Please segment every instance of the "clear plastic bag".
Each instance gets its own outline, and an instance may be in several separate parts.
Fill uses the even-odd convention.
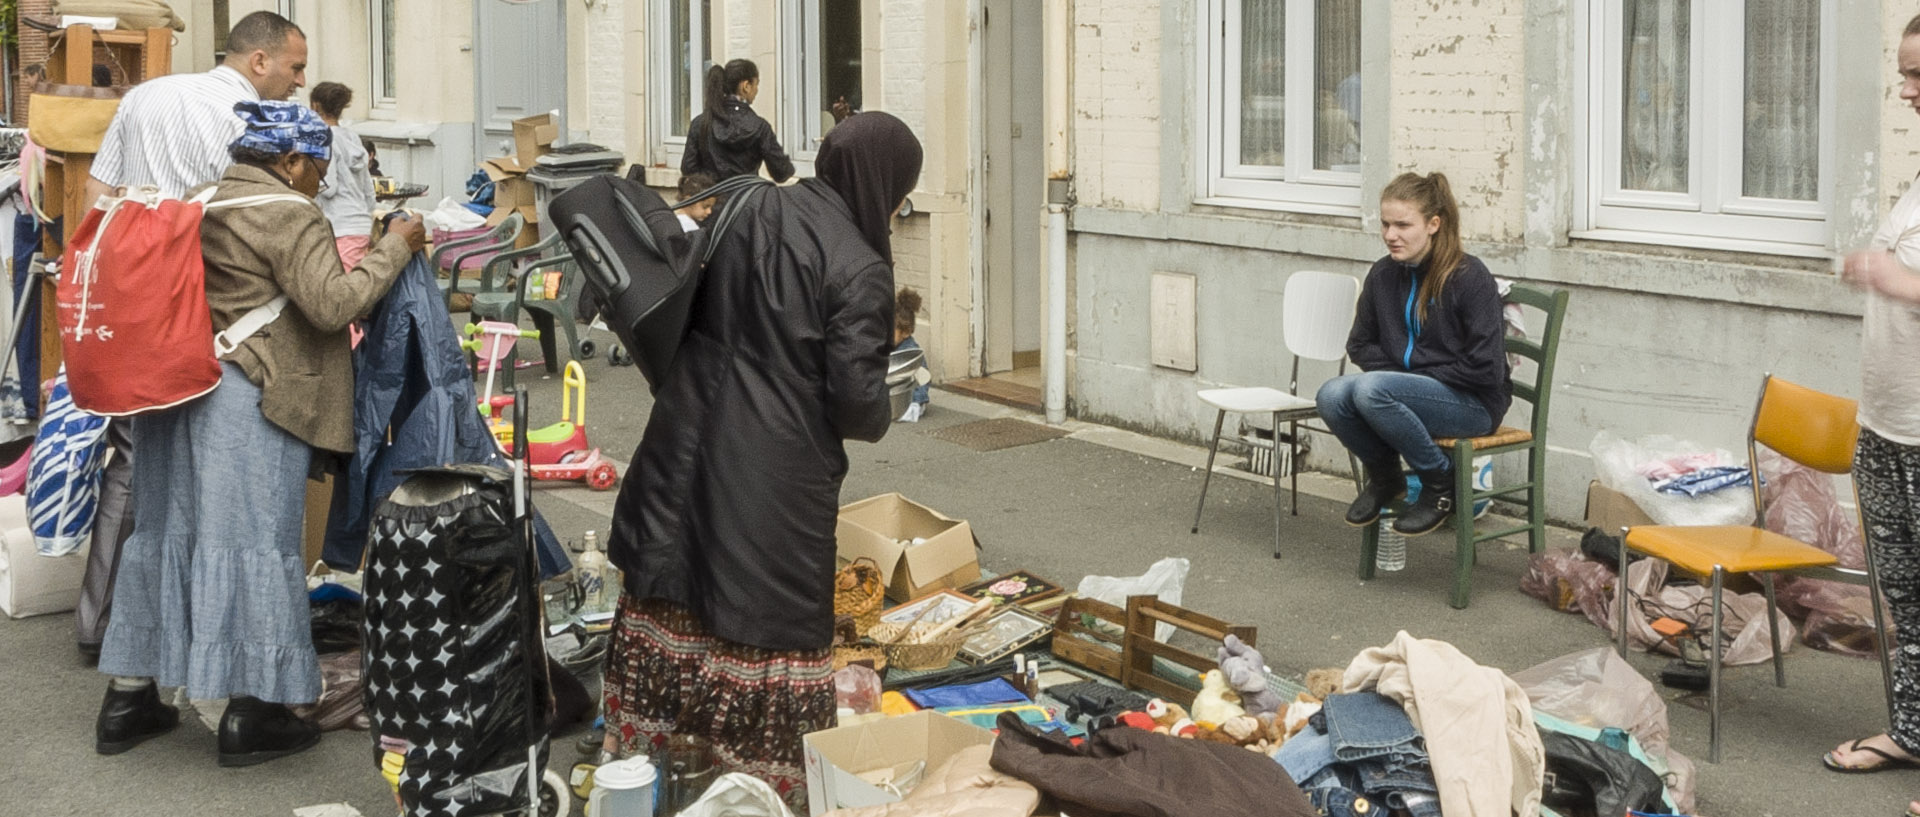
[[[1170,557],[1155,562],[1143,575],[1130,577],[1087,576],[1082,579],[1077,590],[1079,596],[1125,607],[1129,596],[1138,595],[1150,595],[1170,604],[1181,605],[1184,582],[1190,570],[1190,560],[1178,557]],[[1156,626],[1156,640],[1164,642],[1176,631],[1172,625],[1163,623]]]
[[[345,728],[363,732],[369,728],[369,719],[365,712],[361,655],[359,650],[319,656],[319,662],[322,678],[322,691],[314,704],[292,707],[295,714],[327,731]]]
[[[1668,495],[1654,490],[1647,474],[1665,463],[1683,460],[1695,465],[1738,464],[1731,453],[1718,449],[1709,450],[1690,442],[1663,435],[1655,435],[1628,442],[1602,430],[1596,434],[1590,446],[1597,478],[1606,487],[1624,494],[1660,525],[1744,525],[1753,522],[1752,497],[1747,489],[1729,488],[1695,497]]]
[[[1765,487],[1767,528],[1834,554],[1843,568],[1865,569],[1864,540],[1855,514],[1841,507],[1833,476],[1793,462],[1764,447],[1758,452],[1762,470],[1768,477]],[[1877,656],[1876,636],[1869,593],[1865,586],[1803,578],[1779,579],[1778,600],[1782,611],[1802,623],[1802,641],[1810,647],[1868,659]]]
[[[1564,612],[1584,614],[1597,625],[1605,628],[1610,626],[1610,620],[1606,618],[1610,599],[1614,591],[1614,570],[1612,566],[1593,560],[1577,550],[1550,550],[1530,556],[1527,569],[1520,582],[1522,592]]]
[[[865,714],[880,711],[880,698],[884,691],[881,677],[871,668],[863,665],[851,664],[833,673],[837,709],[851,710],[853,714]]]
[[[1602,647],[1562,656],[1513,675],[1513,680],[1526,692],[1534,709],[1574,723],[1595,728],[1617,727],[1631,733],[1654,761],[1664,761],[1665,769],[1656,764],[1654,771],[1663,775],[1671,795],[1684,813],[1693,813],[1694,765],[1691,760],[1669,748],[1669,729],[1666,704],[1652,684],[1610,648]]]

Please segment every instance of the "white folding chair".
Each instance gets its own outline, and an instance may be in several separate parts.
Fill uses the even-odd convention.
[[[1275,558],[1281,558],[1281,540],[1279,436],[1282,423],[1287,424],[1290,450],[1288,468],[1291,478],[1292,514],[1298,516],[1298,458],[1300,451],[1300,425],[1319,416],[1314,397],[1298,395],[1300,366],[1302,358],[1338,363],[1340,373],[1344,375],[1346,342],[1353,320],[1361,281],[1348,275],[1317,271],[1298,271],[1287,279],[1283,297],[1283,341],[1293,358],[1288,390],[1265,387],[1206,389],[1196,393],[1200,400],[1218,411],[1192,533],[1197,533],[1227,413],[1272,413],[1274,426]],[[1312,429],[1328,433],[1326,428]]]

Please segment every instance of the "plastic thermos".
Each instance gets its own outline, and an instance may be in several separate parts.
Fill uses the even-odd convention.
[[[607,579],[609,564],[599,546],[596,533],[592,531],[586,531],[583,537],[585,550],[580,556],[576,565],[577,580],[582,590],[582,611],[587,613],[602,612],[611,609],[613,601],[617,599],[617,590],[608,586]]]
[[[631,758],[601,765],[593,772],[594,788],[589,797],[586,809],[586,817],[655,817],[655,795],[657,772],[646,756],[637,755]]]

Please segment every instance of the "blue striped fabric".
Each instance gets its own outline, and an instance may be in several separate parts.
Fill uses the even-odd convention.
[[[27,487],[29,521],[40,555],[59,556],[77,551],[86,541],[92,529],[107,446],[105,418],[86,413],[72,403],[63,367],[55,377],[53,390],[30,456]]]

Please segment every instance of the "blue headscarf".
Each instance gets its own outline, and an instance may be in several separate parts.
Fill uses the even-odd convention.
[[[294,102],[270,101],[244,101],[234,105],[234,112],[245,122],[246,130],[229,146],[249,148],[279,156],[296,150],[320,161],[330,161],[331,129],[311,108]]]

